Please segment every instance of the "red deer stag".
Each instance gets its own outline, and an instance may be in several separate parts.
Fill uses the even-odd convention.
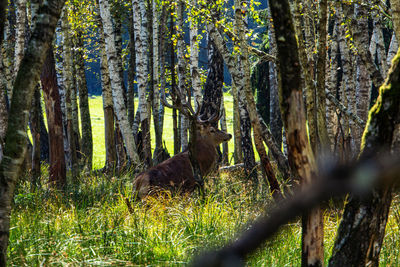
[[[192,125],[196,127],[195,137],[193,137],[193,131],[191,131],[191,137],[195,144],[184,151],[138,175],[134,181],[134,188],[138,198],[142,198],[152,192],[157,191],[157,189],[176,189],[182,192],[192,192],[199,184],[199,180],[210,172],[216,162],[218,155],[216,146],[231,139],[232,135],[212,127],[211,124],[219,120],[219,116],[215,115],[207,120],[201,120],[198,115],[199,108],[195,113],[190,104],[190,96],[187,102],[182,103],[180,95],[178,95],[174,102],[179,104],[173,106],[167,103],[164,97],[162,100],[164,106],[177,108],[188,117]],[[192,165],[191,153],[196,159],[196,163]],[[196,167],[200,173],[200,178],[196,177]],[[199,166],[194,166],[197,162]]]

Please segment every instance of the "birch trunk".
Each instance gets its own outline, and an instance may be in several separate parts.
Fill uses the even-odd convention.
[[[278,149],[281,150],[282,144],[282,120],[280,111],[279,107],[278,88],[278,82],[277,67],[275,62],[269,62],[269,71],[268,76],[269,74],[270,94],[270,124],[271,132],[273,136],[276,141]],[[270,25],[268,34],[270,42],[270,53],[274,56],[276,56],[276,44],[274,34],[274,28]]]
[[[105,141],[106,160],[104,168],[105,172],[112,172],[117,165],[117,155],[115,138],[114,133],[114,113],[112,92],[109,75],[107,57],[105,47],[104,32],[100,31],[99,45],[100,47],[100,67],[102,90],[103,109],[104,117]],[[101,30],[103,28],[101,19],[99,16],[99,24]],[[129,96],[128,98],[128,106],[129,104]],[[133,102],[133,99],[130,100]]]
[[[26,9],[27,1],[25,0],[16,0],[16,23],[15,28],[16,34],[14,55],[14,75],[16,75],[18,71],[22,58],[24,55],[25,44],[26,34],[26,28],[27,18]],[[12,98],[12,92],[10,91],[9,96],[10,101]]]
[[[132,127],[129,123],[127,115],[127,109],[124,101],[122,83],[120,79],[120,76],[115,67],[118,65],[118,60],[122,60],[117,57],[115,46],[114,35],[111,20],[110,9],[108,0],[99,0],[100,12],[103,23],[103,27],[105,38],[105,43],[107,54],[107,58],[110,77],[113,97],[113,102],[115,111],[117,115],[118,124],[121,128],[121,130],[127,151],[130,159],[135,166],[138,166],[140,160],[137,153],[135,141],[134,137],[132,133]]]
[[[8,121],[8,109],[7,96],[6,92],[7,90],[6,83],[5,79],[3,79],[5,71],[5,66],[3,60],[3,53],[1,45],[0,48],[0,74],[2,78],[0,78],[0,163],[3,157],[4,141],[4,140],[7,129]]]
[[[151,3],[152,12],[148,11],[149,17],[149,21],[151,17],[152,27],[149,27],[149,33],[151,29],[152,52],[152,56],[150,58],[152,69],[151,79],[152,95],[152,104],[153,120],[155,136],[155,146],[153,158],[158,162],[158,157],[162,155],[162,125],[160,122],[161,117],[160,114],[161,110],[160,109],[161,104],[160,99],[161,90],[160,85],[160,70],[159,72],[160,64],[160,50],[159,52],[160,46],[159,40],[164,36],[160,36],[159,32],[160,28],[161,18],[162,15],[159,9],[155,0],[152,0]],[[150,11],[150,5],[149,8]]]
[[[317,47],[318,51],[318,55],[316,63],[316,81],[317,111],[316,117],[317,121],[318,141],[319,151],[323,153],[330,150],[330,143],[327,130],[326,107],[325,87],[326,77],[326,69],[327,47],[327,38],[328,16],[328,0],[319,0],[319,21],[318,38],[319,36]]]
[[[235,0],[235,23],[237,27],[241,51],[239,64],[241,64],[243,76],[243,88],[247,104],[247,109],[249,114],[251,125],[253,128],[255,145],[261,161],[263,170],[266,175],[270,186],[270,190],[275,199],[281,198],[281,195],[279,185],[267,156],[265,150],[262,140],[262,135],[261,124],[257,112],[255,100],[251,90],[250,69],[250,65],[247,45],[246,44],[244,22],[243,24],[245,18],[241,15],[246,13],[242,4],[239,0]],[[234,71],[230,71],[235,80],[238,85],[240,77],[238,75],[234,75]]]
[[[387,60],[386,63],[388,68],[390,68],[393,59],[396,54],[397,51],[399,47],[397,39],[394,32],[393,32],[387,56]]]
[[[90,171],[92,169],[93,153],[93,139],[92,132],[91,119],[89,107],[88,92],[85,69],[84,55],[83,51],[84,43],[82,33],[78,28],[77,37],[77,45],[78,47],[76,57],[77,65],[76,63],[77,71],[77,83],[79,90],[79,108],[81,121],[82,139],[81,143],[82,161],[83,165]]]
[[[130,38],[129,45],[129,58],[128,77],[127,100],[127,104],[129,124],[133,126],[135,114],[134,92],[135,76],[136,59],[135,38],[134,26],[133,15],[133,10],[130,11],[129,22],[129,34]]]
[[[243,161],[245,169],[247,173],[248,178],[252,181],[255,186],[258,182],[257,172],[255,168],[256,164],[255,165],[255,160],[252,140],[251,135],[251,124],[248,110],[247,109],[246,97],[245,95],[244,88],[240,85],[238,92],[239,99],[238,100],[239,104],[238,107],[240,115],[240,125],[241,143],[241,147],[243,155]]]
[[[343,70],[341,91],[342,89],[341,99],[349,111],[355,114],[357,110],[356,105],[356,92],[355,88],[356,88],[354,76],[355,76],[354,61],[354,57],[350,50],[349,44],[346,43],[346,32],[347,30],[344,23],[342,23],[344,19],[341,14],[338,18],[339,20],[339,38],[338,43],[341,54],[341,59]],[[349,121],[347,117],[343,118],[341,123],[343,126],[343,141],[336,141],[340,144],[348,144],[352,141],[350,145],[352,147],[346,146],[342,151],[342,152],[346,158],[352,158],[360,148],[356,146],[356,133],[360,131],[359,126],[356,125],[353,120]]]
[[[138,109],[140,113],[140,120],[143,137],[143,148],[145,163],[149,167],[151,164],[150,128],[150,110],[148,110],[147,103],[146,92],[148,85],[147,81],[148,69],[147,59],[148,39],[147,19],[145,3],[144,1],[133,0],[132,3],[135,35],[136,57],[136,68],[137,76],[138,94],[139,100]]]
[[[243,163],[243,153],[241,143],[241,133],[240,128],[241,130],[240,121],[239,100],[238,94],[236,86],[232,83],[233,106],[233,122],[234,142],[234,163],[237,164]]]
[[[173,123],[174,143],[174,155],[178,154],[180,151],[181,146],[181,142],[179,128],[179,123],[177,111],[176,109],[173,109],[173,116],[172,114],[173,119]],[[177,89],[178,90],[176,83],[175,59],[175,48],[173,42],[171,41],[170,48],[170,60],[171,84],[171,91],[175,93]],[[170,24],[169,26],[170,28],[171,39],[172,41],[172,37],[175,33],[174,26],[174,18],[172,14],[172,10],[171,9]]]
[[[178,89],[183,97],[187,96],[186,85],[186,71],[185,48],[184,35],[183,22],[183,18],[184,6],[183,2],[179,1],[176,6],[176,13],[177,41],[177,63]],[[188,132],[189,122],[187,118],[182,114],[180,116],[181,124],[180,122],[181,150],[182,151],[186,150],[188,146]],[[220,108],[217,106],[217,110]]]
[[[46,56],[46,51],[50,47],[56,24],[60,16],[64,1],[54,1],[50,0],[43,3],[43,7],[39,12],[37,24],[41,27],[35,27],[31,38],[28,44],[24,59],[22,60],[14,85],[14,97],[11,104],[9,120],[9,126],[6,135],[6,142],[3,159],[0,166],[0,178],[2,185],[0,192],[0,249],[1,253],[0,260],[0,266],[6,266],[7,262],[7,249],[9,237],[11,207],[13,199],[15,186],[20,172],[24,154],[26,147],[26,130],[29,113],[33,95],[34,89],[37,84],[42,66]],[[49,10],[53,12],[44,12]]]
[[[202,96],[201,92],[200,75],[198,66],[199,62],[199,52],[198,29],[198,25],[197,16],[191,18],[190,23],[190,65],[191,81],[193,92],[194,98],[195,110],[199,109],[198,104],[201,104]],[[197,0],[190,0],[189,3],[193,9],[197,7]]]
[[[332,32],[331,37],[331,41],[329,45],[330,49],[330,59],[328,63],[328,69],[326,81],[326,87],[328,92],[332,94],[336,99],[337,91],[337,86],[339,63],[338,59],[340,55],[339,50],[339,42],[338,38],[339,26],[339,20],[336,14],[333,19],[334,19],[334,23]],[[327,131],[329,139],[331,146],[330,148],[333,152],[335,141],[334,139],[335,135],[335,131],[337,127],[337,122],[336,109],[335,105],[331,101],[327,101]]]
[[[62,60],[63,56],[63,41],[64,21],[64,17],[65,9],[61,17],[61,23],[56,27],[55,44],[56,44],[54,52],[56,72],[58,88],[60,99],[61,110],[63,139],[65,160],[66,166],[67,169],[71,167],[71,158],[70,156],[69,145],[67,127],[66,99],[66,92],[64,82],[64,75],[63,64]]]
[[[370,78],[371,73],[369,67],[368,69],[367,64],[371,65],[373,64],[376,68],[377,72],[379,72],[379,76],[382,77],[379,71],[373,62],[373,60],[367,48],[368,54],[368,58],[370,58],[367,63],[361,58],[364,53],[363,51],[357,59],[356,64],[356,98],[357,114],[363,121],[367,121],[372,86],[372,82]],[[356,9],[356,16],[360,18],[358,18],[358,27],[353,28],[355,37],[355,39],[362,43],[367,47],[369,43],[369,36],[365,29],[368,25],[368,17],[367,13],[364,9],[360,7]],[[361,142],[361,136],[362,134],[361,129],[356,129],[354,138],[356,146],[358,153]],[[379,84],[375,84],[378,88],[383,81],[383,77],[379,79]],[[362,47],[358,47],[358,49],[367,49]]]
[[[159,44],[160,78],[160,96],[164,98],[165,98],[166,78],[166,41],[167,25],[166,27],[167,10],[165,6],[163,4],[160,16],[159,31]],[[158,113],[159,115],[159,124],[160,132],[161,138],[163,133],[164,119],[164,105],[160,104]]]
[[[74,63],[76,46],[74,45],[71,50],[72,54],[71,63],[72,61],[72,85],[70,93],[71,111],[73,132],[73,136],[76,147],[77,152],[78,164],[79,170],[80,168],[79,160],[82,158],[81,143],[81,136],[79,128],[78,101],[77,75],[77,69],[75,64]]]
[[[343,216],[338,231],[332,253],[332,256],[329,262],[329,266],[379,266],[379,258],[392,199],[392,184],[387,184],[375,189],[362,199],[351,195],[346,205]],[[381,86],[379,96],[376,103],[371,109],[369,113],[369,118],[364,132],[360,157],[363,158],[381,151],[388,152],[392,154],[398,154],[398,138],[397,134],[400,126],[400,99],[398,95],[400,92],[400,67],[399,63],[400,53],[398,52],[394,60],[385,83]]]
[[[63,42],[63,82],[65,90],[65,100],[66,122],[66,129],[69,147],[68,149],[71,163],[70,164],[72,174],[73,178],[77,176],[78,168],[78,160],[76,139],[74,134],[72,106],[73,76],[73,72],[71,44],[70,26],[68,21],[68,17],[67,10],[65,10],[63,16],[62,21],[63,27],[62,25],[64,35]]]

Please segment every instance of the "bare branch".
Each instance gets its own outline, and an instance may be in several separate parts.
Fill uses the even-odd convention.
[[[365,123],[364,121],[355,114],[350,111],[338,100],[336,98],[333,94],[328,91],[325,91],[326,97],[342,112],[348,117],[354,121],[359,127],[364,127]]]

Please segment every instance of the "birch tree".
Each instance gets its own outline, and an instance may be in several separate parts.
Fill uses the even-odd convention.
[[[177,44],[177,69],[178,85],[178,89],[182,96],[187,96],[186,83],[186,66],[187,64],[185,56],[185,44],[184,39],[183,20],[184,4],[182,1],[178,1],[176,5],[176,26],[177,30],[176,34]],[[181,152],[188,148],[188,134],[189,122],[185,115],[181,113],[180,116],[180,130]],[[217,111],[220,106],[217,106]]]
[[[112,171],[117,165],[117,156],[114,125],[114,115],[113,100],[112,91],[108,69],[107,54],[106,56],[104,34],[102,30],[100,30],[99,47],[100,45],[100,67],[102,90],[103,109],[104,115],[105,143],[106,159],[104,170],[107,172]],[[100,29],[103,29],[101,17],[99,15],[98,21]]]
[[[138,109],[140,113],[140,121],[143,137],[143,149],[146,166],[151,166],[151,158],[150,131],[150,110],[148,110],[148,105],[146,92],[148,85],[147,79],[148,71],[147,53],[148,47],[148,40],[147,17],[145,3],[144,1],[133,0],[132,3],[134,24],[136,53],[136,70],[138,89],[138,94],[139,100]]]
[[[63,39],[63,83],[65,90],[65,97],[66,129],[67,137],[69,146],[68,149],[70,157],[70,165],[73,178],[77,176],[78,168],[77,142],[76,137],[74,133],[73,120],[72,95],[73,87],[73,79],[72,81],[73,73],[72,53],[71,49],[72,45],[71,44],[70,25],[68,21],[68,11],[66,8],[63,13],[62,21]]]
[[[132,160],[133,164],[137,166],[139,163],[139,156],[138,156],[134,137],[132,131],[132,127],[129,122],[127,115],[127,109],[124,101],[123,94],[123,89],[121,85],[120,74],[116,71],[115,67],[118,63],[116,62],[121,59],[117,57],[116,53],[113,29],[112,27],[110,9],[108,0],[99,0],[99,4],[101,17],[103,23],[103,27],[105,38],[105,45],[107,53],[107,58],[110,77],[112,90],[114,108],[117,116],[118,124],[121,128],[121,130],[125,144],[130,160]]]
[[[82,137],[81,147],[82,157],[82,162],[84,166],[90,170],[92,169],[93,153],[93,141],[91,121],[90,111],[89,109],[88,90],[86,80],[85,66],[84,57],[84,50],[83,52],[84,43],[82,34],[82,30],[78,28],[76,33],[77,47],[76,59],[77,77],[77,84],[79,92],[79,108],[81,121]]]
[[[4,157],[0,166],[0,178],[2,185],[0,192],[0,266],[6,266],[7,262],[7,249],[9,237],[10,219],[11,207],[17,178],[21,169],[24,153],[26,149],[26,130],[29,113],[33,95],[34,89],[38,82],[43,63],[46,57],[46,53],[51,44],[57,22],[60,16],[64,1],[54,1],[50,0],[43,3],[42,7],[39,11],[38,20],[33,32],[23,59],[20,66],[14,85],[14,97],[11,103],[9,121],[9,126],[6,135],[5,142]],[[45,12],[49,10],[53,12]]]

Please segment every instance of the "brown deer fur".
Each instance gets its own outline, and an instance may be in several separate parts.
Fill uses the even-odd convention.
[[[192,192],[196,187],[196,182],[193,176],[192,168],[189,158],[188,149],[184,151],[138,175],[134,181],[134,188],[139,198],[141,198],[158,189],[177,189],[183,192]],[[200,170],[203,177],[211,171],[217,159],[218,154],[216,148],[217,145],[230,140],[232,136],[207,124],[208,125],[199,125],[197,133],[196,155],[200,166]]]

